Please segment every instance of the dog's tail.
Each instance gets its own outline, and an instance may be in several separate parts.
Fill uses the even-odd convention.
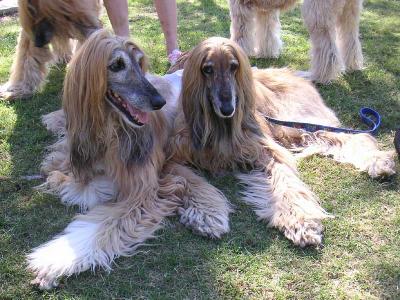
[[[184,66],[187,60],[190,56],[191,55],[191,51],[192,50],[183,52],[174,65],[171,65],[171,66],[167,72],[167,74],[171,74],[181,69],[184,69]]]
[[[335,133],[333,132],[319,131],[312,134],[304,134],[303,139],[303,143],[297,150],[300,152],[296,155],[299,157],[306,157],[317,154],[330,157],[341,163],[350,163],[359,170],[363,172],[367,172],[371,178],[388,177],[395,174],[395,163],[394,161],[395,151],[389,151],[379,150],[377,141],[372,135],[364,133],[358,134]]]

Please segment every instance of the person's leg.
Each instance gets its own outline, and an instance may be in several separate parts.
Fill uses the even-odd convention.
[[[112,25],[114,31],[116,35],[126,37],[130,36],[129,31],[128,4],[127,0],[104,0],[104,5],[107,11],[108,16]]]
[[[177,9],[176,0],[153,0],[161,25],[165,37],[167,50],[167,54],[169,55],[174,51],[172,50],[178,49],[177,36]]]

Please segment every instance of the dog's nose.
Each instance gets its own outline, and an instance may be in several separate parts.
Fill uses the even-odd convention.
[[[166,103],[165,99],[160,95],[155,95],[157,96],[153,96],[151,103],[154,110],[158,110],[162,108]]]
[[[230,102],[229,104],[225,104],[221,105],[220,110],[222,114],[223,115],[227,117],[233,116],[231,115],[234,113],[234,109],[233,104],[232,106]]]

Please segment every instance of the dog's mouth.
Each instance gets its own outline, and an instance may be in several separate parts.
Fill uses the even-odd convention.
[[[129,121],[135,125],[140,127],[147,123],[148,121],[148,114],[136,108],[131,104],[119,95],[110,89],[108,90],[107,91],[107,98],[112,105],[126,117]]]

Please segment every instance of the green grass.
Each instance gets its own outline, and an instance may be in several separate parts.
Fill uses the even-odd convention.
[[[134,257],[118,259],[112,273],[108,274],[100,270],[64,279],[60,289],[43,293],[32,288],[28,282],[33,278],[25,271],[24,255],[32,248],[48,240],[63,229],[78,210],[62,206],[57,198],[35,192],[32,188],[41,182],[20,180],[21,175],[37,174],[46,148],[55,140],[40,123],[40,116],[60,107],[60,95],[65,67],[53,67],[45,89],[28,100],[0,104],[0,299],[126,299],[370,299],[400,299],[400,180],[396,177],[387,182],[374,181],[347,165],[340,165],[328,159],[315,157],[300,162],[301,176],[319,196],[324,207],[337,217],[326,222],[324,249],[300,249],[295,247],[276,230],[266,228],[265,224],[257,222],[252,210],[240,202],[235,181],[229,176],[212,180],[238,208],[231,218],[231,232],[217,242],[199,237],[182,227],[175,218],[169,219],[164,230],[158,231],[158,237]],[[393,129],[400,124],[400,2],[396,0],[366,0],[361,23],[362,45],[366,63],[365,70],[346,75],[332,85],[318,86],[321,93],[346,126],[360,126],[357,115],[360,106],[373,106],[382,114],[383,122],[378,138],[383,147],[392,149]],[[229,16],[226,0],[179,0],[179,41],[182,49],[188,50],[204,38],[215,35],[229,37]],[[131,27],[133,36],[149,55],[154,73],[163,74],[168,69],[163,37],[151,0],[131,0],[130,5]],[[276,60],[252,60],[253,64],[260,67],[273,66],[289,66],[295,69],[307,69],[309,65],[308,54],[309,48],[308,35],[302,23],[300,12],[298,8],[282,15],[283,36],[285,47],[282,56]],[[14,18],[2,18],[0,26],[0,83],[7,81],[19,30]]]

